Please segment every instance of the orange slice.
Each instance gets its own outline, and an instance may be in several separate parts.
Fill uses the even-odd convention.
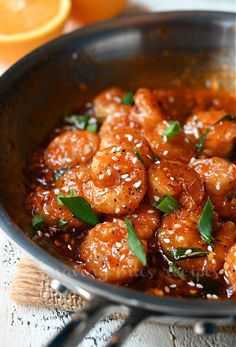
[[[71,0],[0,0],[0,59],[12,61],[16,60],[36,47],[59,35],[63,30],[65,22],[69,15],[71,7]]]

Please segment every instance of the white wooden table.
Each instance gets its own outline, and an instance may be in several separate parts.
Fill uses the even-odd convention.
[[[48,310],[44,309],[19,307],[12,302],[9,297],[9,286],[17,263],[21,255],[20,251],[14,248],[8,240],[4,236],[0,234],[0,347],[42,347],[63,327],[70,317],[68,313],[61,312],[58,310]],[[193,334],[191,330],[179,330],[175,326],[169,327],[162,327],[150,324],[143,324],[133,334],[125,346],[130,347],[192,347],[208,346],[209,347],[231,347],[236,346],[236,336],[232,334],[228,334],[220,333],[213,337],[198,337]],[[130,8],[127,12],[138,11],[144,6],[146,10],[160,11],[182,9],[198,9],[236,11],[236,0],[200,0],[196,1],[184,0],[179,1],[173,0],[134,0],[130,2]],[[116,322],[103,321],[97,325],[85,340],[81,347],[98,347],[102,346],[112,333],[122,323],[118,321]]]

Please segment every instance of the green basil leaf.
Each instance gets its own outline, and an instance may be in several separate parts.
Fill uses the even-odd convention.
[[[60,178],[68,169],[69,168],[63,168],[65,169],[61,169],[57,171],[54,175],[54,180],[56,180]]]
[[[134,152],[137,156],[140,161],[144,164],[144,159],[142,155],[138,149],[136,148],[134,148]]]
[[[128,233],[128,244],[130,249],[137,258],[141,262],[143,266],[146,266],[147,264],[146,254],[144,250],[143,246],[136,233],[132,223],[128,218],[125,218],[126,226]]]
[[[64,228],[69,222],[63,218],[60,218],[57,223],[57,224],[60,229],[64,229]]]
[[[69,124],[76,128],[77,129],[82,130],[86,130],[87,125],[89,120],[89,115],[85,114],[83,115],[79,115],[73,114],[71,115],[65,115],[63,118],[64,122]]]
[[[38,214],[39,215],[35,215],[32,219],[32,225],[35,230],[40,230],[44,227],[45,223],[45,222],[42,216]]]
[[[168,258],[174,261],[186,259],[195,258],[205,257],[210,253],[207,251],[205,251],[199,248],[179,248],[173,249],[175,248],[169,248],[167,254],[168,254]]]
[[[210,128],[207,128],[201,135],[199,140],[197,144],[196,145],[196,154],[198,155],[202,150],[204,146],[206,139],[207,136],[210,130]]]
[[[215,123],[215,125],[225,121],[236,121],[236,116],[234,115],[228,114],[224,116],[219,120]]]
[[[160,161],[160,159],[156,153],[152,151],[155,161]]]
[[[179,205],[179,201],[172,197],[173,196],[167,195],[162,198],[156,203],[155,207],[166,214],[170,214],[177,209]]]
[[[166,136],[168,138],[173,138],[181,133],[181,127],[179,121],[172,121],[168,123],[170,124],[169,125],[168,127],[164,132],[164,136]]]
[[[96,214],[92,209],[88,202],[83,198],[81,197],[61,197],[59,198],[64,205],[73,215],[75,217],[79,220],[87,224],[94,226],[98,224],[99,222],[99,218]]]
[[[128,92],[123,96],[122,101],[123,104],[132,105],[134,104],[134,98],[133,100],[134,94],[134,93],[130,91],[131,92]]]
[[[206,242],[207,240],[208,245],[210,245],[212,241],[212,231],[213,211],[213,205],[211,201],[210,197],[208,197],[207,201],[203,210],[202,214],[200,218],[197,226],[200,233],[202,237]]]
[[[59,193],[57,196],[57,198],[59,206],[62,206],[63,204],[61,200],[60,199],[65,197],[69,198],[78,196],[77,195],[76,193],[72,188],[69,193],[65,195],[64,193]]]
[[[185,280],[186,277],[183,271],[180,270],[173,262],[169,262],[169,266],[172,270],[172,272],[182,280]]]
[[[96,133],[98,132],[99,124],[97,119],[93,117],[94,118],[90,118],[87,125],[86,130],[91,132]]]

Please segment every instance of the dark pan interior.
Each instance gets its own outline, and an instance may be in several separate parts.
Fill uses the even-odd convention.
[[[60,39],[38,50],[20,62],[0,79],[0,182],[1,202],[5,209],[18,225],[22,226],[27,219],[24,207],[25,185],[25,176],[29,152],[40,145],[50,129],[54,127],[62,114],[77,108],[82,103],[106,87],[113,85],[122,86],[129,90],[139,86],[159,87],[180,86],[204,86],[209,84],[209,79],[217,77],[220,82],[220,87],[232,91],[235,87],[232,75],[235,70],[235,40],[234,15],[219,13],[189,13],[152,15],[110,22],[76,32]]]

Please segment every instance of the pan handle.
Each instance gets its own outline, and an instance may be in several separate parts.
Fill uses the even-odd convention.
[[[79,343],[83,340],[86,335],[94,326],[97,322],[106,312],[109,305],[109,301],[98,298],[94,298],[94,299],[87,303],[85,307],[76,313],[73,318],[65,327],[46,347],[77,347]]]
[[[125,306],[118,305],[103,299],[94,297],[86,306],[75,314],[73,318],[66,326],[46,347],[76,347],[82,342],[84,338],[92,328],[93,328],[100,318],[117,311],[127,314],[127,318],[121,327],[111,338],[110,342],[108,342],[107,347],[119,347],[123,344],[126,339],[136,326],[140,324],[143,320],[147,318],[149,315],[146,310],[129,308]]]
[[[140,309],[130,309],[129,311],[129,315],[125,322],[124,323],[120,328],[111,338],[110,342],[108,343],[106,347],[121,347],[132,331],[142,322],[150,316],[150,315],[147,311]]]

